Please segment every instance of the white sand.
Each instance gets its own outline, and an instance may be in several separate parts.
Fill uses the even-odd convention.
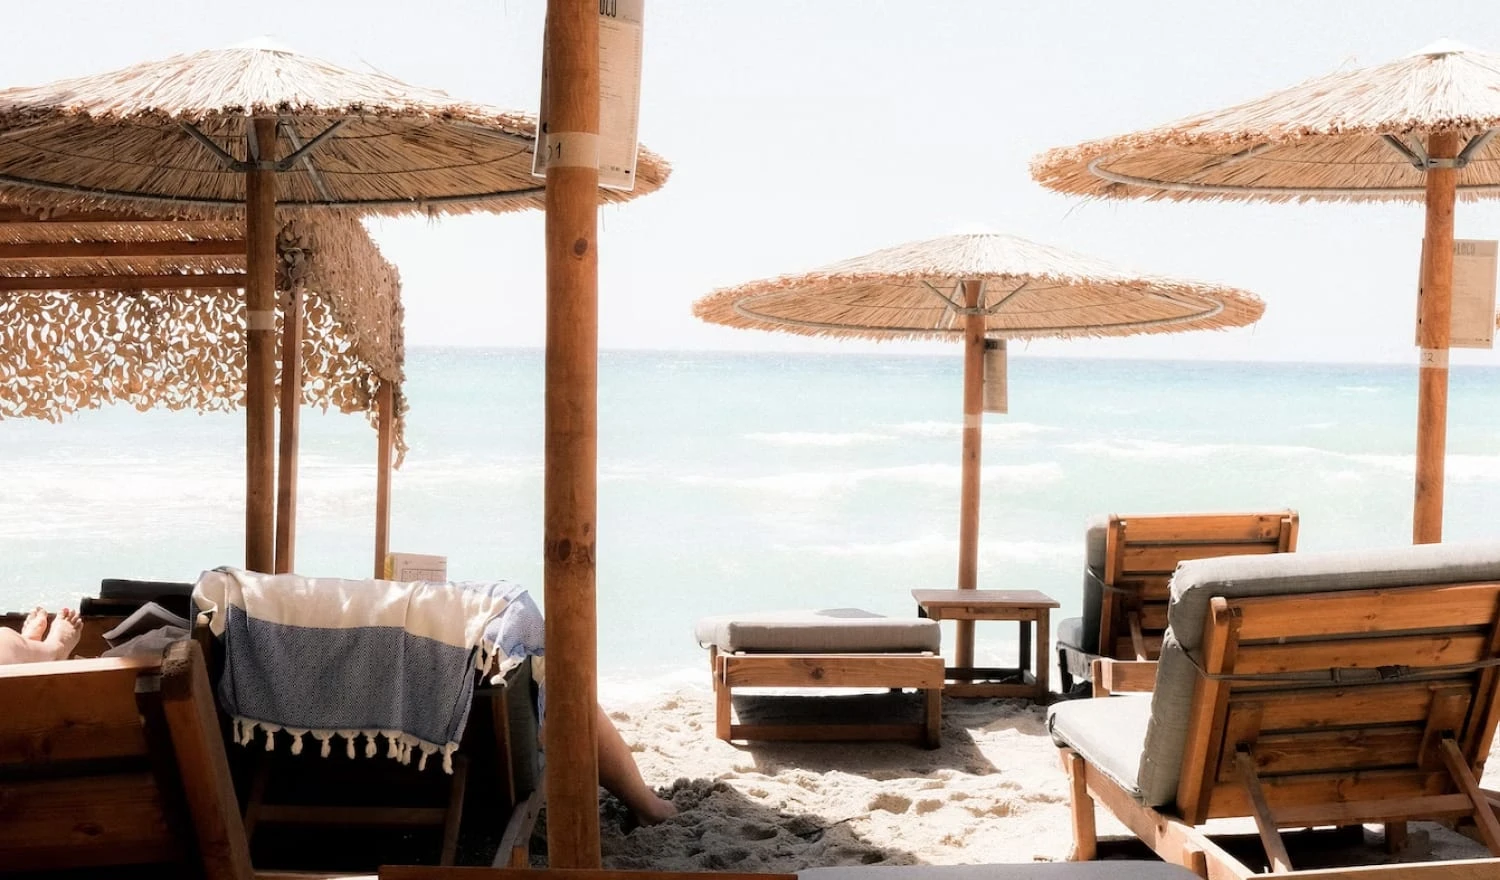
[[[942,748],[933,751],[897,743],[763,743],[734,747],[715,738],[712,699],[708,690],[687,689],[629,706],[611,707],[610,715],[632,747],[646,782],[670,793],[681,814],[663,825],[631,829],[622,807],[607,800],[601,829],[605,867],[682,870],[793,871],[806,867],[855,864],[939,864],[1022,863],[1065,859],[1070,841],[1067,782],[1044,724],[1046,710],[1020,701],[946,699]],[[1432,842],[1430,858],[1483,857],[1479,845],[1439,827],[1423,825]],[[1124,836],[1125,830],[1100,808],[1099,834]],[[1493,771],[1486,782],[1500,782]]]

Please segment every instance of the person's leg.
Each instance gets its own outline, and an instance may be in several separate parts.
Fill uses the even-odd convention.
[[[601,706],[597,718],[597,743],[600,784],[623,802],[643,825],[657,824],[677,814],[676,806],[659,796],[645,784],[628,745]]]

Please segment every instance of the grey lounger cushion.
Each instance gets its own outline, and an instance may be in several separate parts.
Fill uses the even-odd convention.
[[[1093,654],[1099,654],[1098,640],[1103,592],[1103,578],[1106,562],[1106,545],[1109,520],[1107,516],[1090,518],[1086,528],[1085,541],[1085,566],[1083,584],[1081,641],[1072,644],[1086,652]]]
[[[1084,619],[1080,616],[1062,620],[1058,625],[1056,640],[1056,644],[1060,654],[1060,672],[1064,673],[1074,682],[1092,682],[1092,663],[1099,655],[1083,648]],[[1097,630],[1095,630],[1095,641],[1097,641]]]
[[[806,869],[797,873],[798,880],[1192,880],[1197,876],[1181,866],[1154,861],[1110,860],[1090,862],[1056,862],[1016,864],[879,866],[840,866]]]
[[[1084,622],[1082,617],[1072,617],[1060,621],[1057,628],[1056,640],[1059,647],[1068,647],[1080,650],[1086,650],[1083,644],[1082,634],[1084,629]]]
[[[940,626],[937,621],[917,618],[892,618],[859,609],[835,609],[764,612],[716,616],[701,619],[696,623],[695,636],[700,644],[728,652],[797,653],[867,653],[938,652],[940,648]]]
[[[1188,655],[1201,647],[1209,600],[1217,595],[1232,598],[1500,580],[1500,543],[1478,544],[1437,544],[1374,550],[1233,556],[1182,562],[1172,580],[1167,632],[1152,699],[1151,713],[1135,778],[1137,796],[1147,805],[1160,806],[1174,803],[1197,671]],[[1060,704],[1053,712],[1072,713],[1072,704]],[[1117,760],[1106,755],[1100,761]]]

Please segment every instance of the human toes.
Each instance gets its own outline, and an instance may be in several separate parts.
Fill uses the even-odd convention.
[[[72,609],[64,608],[58,614],[54,621],[46,641],[54,645],[56,652],[56,659],[66,659],[76,647],[81,637],[81,619],[78,613]]]
[[[40,641],[44,639],[48,626],[48,615],[44,607],[38,606],[28,614],[20,629],[20,633],[24,638],[35,641]]]

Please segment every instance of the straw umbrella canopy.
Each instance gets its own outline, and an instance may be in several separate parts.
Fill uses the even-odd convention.
[[[1258,320],[1265,307],[1253,294],[1229,288],[1138,273],[1068,251],[1000,233],[950,236],[888,248],[801,274],[781,276],[716,291],[694,303],[694,315],[705,321],[735,327],[844,338],[894,339],[937,338],[964,342],[964,413],[958,589],[977,588],[980,452],[986,343],[1001,358],[1005,339],[1124,336],[1243,326]],[[972,667],[972,625],[959,625],[956,655],[958,667]]]
[[[245,284],[247,336],[247,568],[271,571],[274,512],[273,415],[276,209],[334,209],[362,214],[497,212],[542,208],[546,188],[531,172],[536,122],[526,115],[454,100],[440,91],[414,87],[380,73],[352,71],[263,42],[184,55],[48,85],[0,91],[0,182],[14,198],[64,209],[125,207],[189,217],[244,218],[248,256]],[[662,160],[642,150],[634,192],[598,191],[604,201],[621,201],[659,187],[668,172]]]
[[[1045,186],[1066,193],[1113,198],[1303,201],[1425,201],[1426,244],[1419,301],[1418,335],[1420,370],[1413,535],[1417,543],[1441,541],[1453,263],[1454,200],[1500,196],[1500,143],[1492,138],[1500,124],[1500,55],[1483,53],[1451,41],[1442,41],[1413,54],[1382,65],[1335,73],[1238,105],[1139,132],[1049,151],[1032,162],[1032,175]]]

